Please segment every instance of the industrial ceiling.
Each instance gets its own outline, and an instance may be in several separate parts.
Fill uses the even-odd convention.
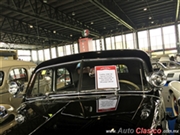
[[[179,21],[179,8],[180,0],[0,0],[0,41],[9,44],[13,44],[21,47],[22,48],[26,46],[30,49],[34,47],[37,49],[46,48],[50,46],[61,46],[67,44],[71,44],[78,41],[78,39],[82,37],[82,31],[86,29],[90,31],[89,37],[94,39],[98,39],[102,36],[106,37],[110,35],[117,35],[125,33],[134,32],[141,30],[173,24],[177,24]]]

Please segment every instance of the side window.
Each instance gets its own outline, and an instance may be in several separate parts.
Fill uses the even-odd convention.
[[[162,63],[163,65],[167,67],[167,63]]]
[[[41,96],[46,94],[44,93],[51,92],[52,90],[52,70],[50,69],[45,69],[47,70],[42,70],[38,73],[37,73],[34,84],[32,90],[32,96]]]
[[[9,73],[9,79],[10,81],[14,81],[27,82],[28,81],[28,77],[27,70],[23,68],[16,68],[12,69]]]
[[[0,71],[0,87],[2,85],[4,78],[4,72]]]
[[[176,67],[175,63],[171,62],[169,63],[169,67],[174,67],[172,68]]]
[[[64,68],[61,68],[57,69],[57,75],[56,82],[57,80],[56,85],[56,89],[58,89],[56,90],[61,89],[66,86],[71,85],[71,81],[70,74],[68,70]]]

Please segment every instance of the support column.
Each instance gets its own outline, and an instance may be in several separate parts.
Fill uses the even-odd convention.
[[[52,52],[51,48],[52,48],[51,45],[49,49],[50,59],[52,59]]]
[[[148,50],[150,57],[151,55],[151,51],[152,53],[151,47],[150,34],[149,29],[147,30],[147,34],[148,46]]]
[[[133,40],[135,45],[135,49],[140,49],[139,46],[138,33],[136,30],[133,34]]]
[[[58,46],[55,46],[56,53],[56,57],[60,57],[59,56]]]
[[[116,40],[115,36],[113,36],[114,38],[114,43],[115,51],[117,49],[116,44]]]
[[[39,60],[40,62],[39,57],[38,50],[36,48],[36,51],[37,61],[39,65]]]
[[[42,51],[43,55],[43,61],[45,61],[45,49],[43,47]]]
[[[30,61],[33,61],[32,56],[32,48],[30,51]]]
[[[107,50],[105,37],[103,37],[104,43],[104,49]]]
[[[162,43],[163,54],[165,54],[165,47],[164,40],[164,36],[162,27],[161,26],[161,31]]]
[[[95,51],[97,51],[97,44],[95,39]]]
[[[102,43],[103,37],[101,37],[99,41],[100,45],[100,50],[102,51],[103,50]]]
[[[123,49],[127,49],[127,44],[126,35],[124,35],[125,43],[124,41],[125,45],[125,48]]]
[[[71,46],[71,50],[72,54],[75,54],[74,41]]]

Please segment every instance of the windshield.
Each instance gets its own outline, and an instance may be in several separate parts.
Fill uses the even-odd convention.
[[[29,87],[27,92],[30,97],[34,97],[46,95],[47,93],[66,94],[84,93],[109,91],[110,90],[117,91],[115,90],[128,92],[131,91],[145,91],[150,90],[148,84],[146,80],[145,72],[146,72],[144,64],[140,59],[133,58],[134,59],[97,59],[89,60],[91,59],[76,62],[66,63],[61,64],[53,66],[40,70],[33,75],[35,75],[34,80],[31,80]]]

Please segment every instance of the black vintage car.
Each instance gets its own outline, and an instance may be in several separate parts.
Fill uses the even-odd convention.
[[[84,134],[88,135],[93,134],[126,134],[163,134],[163,130],[168,130],[167,124],[165,108],[162,95],[162,86],[166,83],[166,78],[162,71],[154,74],[153,72],[149,56],[144,52],[140,50],[130,50],[115,50],[81,53],[57,58],[46,61],[37,66],[29,82],[25,95],[23,95],[24,101],[17,110],[19,114],[15,120],[21,124],[16,129],[12,130],[12,134],[20,131],[25,133],[23,134],[39,135],[50,134],[67,135],[71,134],[76,135]]]

